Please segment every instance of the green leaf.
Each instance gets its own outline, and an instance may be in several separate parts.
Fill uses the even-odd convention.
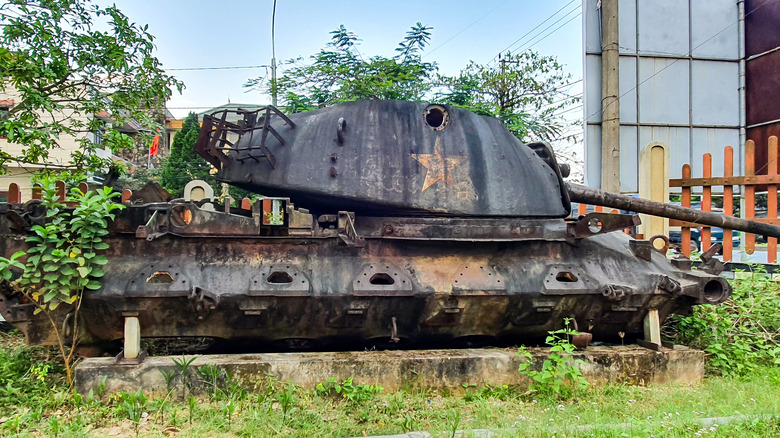
[[[97,267],[93,267],[90,274],[92,277],[97,278],[103,277],[105,273],[102,268]]]
[[[91,272],[91,268],[84,266],[80,266],[76,268],[81,278],[86,278],[90,273]]]
[[[57,281],[60,277],[60,275],[56,273],[49,273],[44,276],[44,280],[52,282]]]
[[[102,286],[102,284],[98,281],[94,280],[90,280],[86,285],[85,287],[88,289],[93,290],[99,290]]]
[[[104,265],[108,262],[108,258],[104,255],[100,255],[98,256],[97,256],[91,261],[95,264],[100,265]]]
[[[107,243],[103,242],[99,242],[94,245],[94,249],[97,250],[104,250],[109,248],[109,246]]]

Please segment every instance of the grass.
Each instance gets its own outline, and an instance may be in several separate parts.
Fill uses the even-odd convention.
[[[202,384],[184,392],[171,385],[167,397],[148,398],[142,393],[99,394],[99,390],[83,396],[69,392],[61,360],[54,350],[25,346],[21,335],[0,333],[0,436],[39,437],[98,437],[109,436],[132,437],[243,437],[270,436],[311,437],[386,435],[425,430],[437,437],[452,437],[455,431],[489,430],[497,436],[566,437],[687,437],[780,436],[780,367],[774,364],[777,336],[775,311],[780,286],[772,282],[751,280],[737,284],[734,301],[719,307],[703,307],[692,317],[680,319],[673,333],[708,351],[715,345],[745,345],[749,353],[731,354],[719,367],[712,367],[720,350],[711,350],[710,375],[702,382],[688,385],[612,386],[575,390],[573,398],[565,401],[531,396],[526,388],[514,388],[498,385],[480,388],[470,387],[458,394],[414,390],[391,393],[350,380],[322,382],[319,389],[305,390],[269,377],[264,388],[251,394],[236,386],[223,371],[197,368],[182,363],[182,370]],[[745,361],[752,361],[748,372],[724,372]],[[183,379],[171,375],[171,382]]]
[[[579,392],[569,401],[524,398],[519,391],[500,387],[468,388],[468,394],[441,394],[423,391],[384,393],[373,391],[364,397],[349,398],[295,387],[269,379],[265,390],[248,394],[242,391],[196,396],[190,419],[190,405],[177,393],[135,404],[142,413],[128,416],[128,399],[137,400],[131,393],[100,397],[75,397],[69,393],[55,355],[49,355],[45,349],[22,346],[19,334],[0,334],[0,435],[26,437],[53,436],[128,436],[157,437],[176,435],[194,437],[317,436],[354,436],[396,434],[427,429],[435,436],[452,436],[453,430],[489,429],[499,436],[733,436],[780,436],[780,369],[763,368],[749,378],[709,377],[701,383],[689,385],[613,386],[594,388]],[[703,426],[701,420],[715,417],[740,417],[727,422],[722,420]],[[48,373],[40,372],[47,365]]]

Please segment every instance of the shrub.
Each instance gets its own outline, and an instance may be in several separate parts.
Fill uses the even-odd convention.
[[[558,399],[567,399],[572,398],[576,390],[585,389],[589,384],[583,377],[579,367],[584,363],[581,359],[573,360],[571,356],[576,347],[569,342],[569,336],[578,334],[575,330],[569,329],[569,320],[565,319],[565,328],[549,332],[545,343],[550,346],[549,353],[540,370],[533,369],[532,355],[524,346],[519,349],[518,354],[527,359],[519,368],[520,373],[532,379],[530,391],[543,397]]]
[[[706,305],[696,306],[691,316],[674,315],[664,327],[664,334],[670,341],[702,349],[710,355],[707,362],[708,371],[727,376],[747,377],[760,367],[780,365],[780,321],[777,317],[777,312],[780,307],[780,284],[773,281],[757,268],[751,277],[733,282],[733,291],[731,299],[720,305]]]

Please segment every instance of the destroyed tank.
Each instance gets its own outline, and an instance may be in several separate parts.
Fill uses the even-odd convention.
[[[688,312],[693,305],[724,302],[730,295],[730,285],[718,274],[715,260],[693,271],[689,259],[670,260],[649,241],[636,240],[625,232],[640,223],[637,215],[593,213],[572,219],[566,166],[559,165],[547,143],[523,144],[497,120],[450,106],[398,101],[357,101],[288,116],[271,106],[253,111],[226,111],[205,116],[195,150],[218,170],[217,179],[262,196],[244,209],[212,199],[167,201],[156,195],[133,196],[110,226],[107,272],[101,289],[88,294],[82,303],[81,347],[110,350],[122,339],[125,317],[138,317],[142,337],[200,339],[262,351],[298,349],[407,348],[430,346],[507,345],[542,341],[547,333],[570,321],[599,341],[641,338],[647,314],[657,311],[661,321],[672,312]],[[33,312],[33,306],[5,287],[0,313],[35,345],[54,342],[48,321]],[[30,206],[6,205],[0,212],[3,255],[24,248],[24,235],[35,218]]]

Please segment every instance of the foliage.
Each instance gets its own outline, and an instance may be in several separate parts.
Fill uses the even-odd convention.
[[[212,187],[218,187],[218,183],[213,175],[209,172],[211,168],[208,162],[193,150],[198,137],[200,129],[198,117],[195,113],[190,113],[185,120],[181,130],[176,135],[172,143],[170,157],[164,162],[160,177],[160,184],[175,197],[182,197],[185,185],[193,179],[200,179],[205,181]]]
[[[331,41],[317,54],[310,56],[310,63],[304,64],[301,58],[287,62],[288,67],[282,76],[278,78],[276,84],[265,82],[263,78],[250,79],[244,86],[249,88],[266,89],[270,93],[275,85],[287,112],[302,112],[342,102],[365,99],[422,100],[430,87],[430,81],[437,68],[435,63],[422,62],[421,52],[429,44],[432,28],[418,22],[407,33],[396,49],[396,55],[392,57],[376,56],[365,58],[358,50],[359,40],[355,34],[347,30],[343,25],[331,32]]]
[[[746,279],[733,282],[733,290],[731,298],[724,303],[717,305],[704,305],[696,306],[691,316],[674,315],[664,327],[664,335],[673,342],[705,350],[709,355],[707,363],[710,370],[728,376],[748,377],[754,374],[760,367],[780,365],[780,321],[777,317],[777,312],[780,307],[780,284],[771,280],[762,267],[756,266],[753,270],[753,274]]]
[[[103,241],[103,237],[108,234],[108,221],[114,218],[114,210],[123,209],[123,205],[111,201],[120,194],[108,187],[85,193],[77,188],[71,190],[65,201],[76,206],[68,209],[60,200],[53,180],[44,181],[42,192],[42,206],[46,207],[45,225],[33,225],[30,230],[35,233],[26,240],[31,245],[26,254],[27,259],[23,265],[19,260],[23,255],[17,252],[8,259],[0,259],[0,270],[6,281],[13,276],[10,267],[23,269],[21,276],[10,285],[36,306],[35,313],[44,313],[52,326],[63,358],[68,380],[72,384],[72,361],[79,334],[79,311],[85,291],[101,289],[100,278],[106,275],[102,268],[109,260],[100,253],[108,248],[108,244]],[[61,305],[70,306],[65,313],[56,311]],[[66,352],[66,338],[70,338],[69,351]]]
[[[356,384],[353,383],[353,377],[350,377],[340,382],[334,378],[328,378],[326,382],[317,384],[316,389],[317,394],[323,396],[340,397],[351,403],[361,404],[372,400],[384,390],[381,386]]]
[[[545,343],[550,346],[548,354],[542,365],[541,370],[532,369],[532,355],[524,346],[519,349],[518,354],[527,360],[519,366],[520,373],[530,378],[534,381],[530,386],[531,391],[544,397],[555,399],[569,399],[573,397],[576,391],[586,389],[589,384],[582,375],[579,367],[585,363],[580,359],[572,360],[571,356],[575,349],[574,345],[570,343],[568,337],[576,335],[576,331],[568,328],[569,320],[565,320],[566,327],[555,331],[549,331]]]
[[[14,411],[19,404],[33,404],[41,397],[46,397],[62,380],[62,366],[54,362],[45,360],[47,355],[45,349],[38,347],[26,347],[19,345],[0,348],[0,417],[4,417]],[[5,340],[12,336],[0,333],[0,340]]]
[[[462,396],[426,390],[414,390],[377,394],[373,401],[362,405],[334,403],[333,399],[269,377],[267,382],[261,380],[253,396],[235,403],[229,399],[211,400],[206,396],[166,402],[161,395],[140,393],[148,399],[140,404],[135,391],[125,395],[81,398],[68,390],[60,361],[45,348],[22,346],[23,338],[19,333],[0,334],[0,389],[10,385],[11,391],[0,393],[0,435],[22,437],[59,436],[134,436],[135,423],[123,401],[128,402],[141,417],[138,429],[140,436],[174,435],[192,437],[237,436],[274,436],[307,437],[394,435],[410,431],[428,431],[432,436],[485,435],[474,429],[488,429],[497,436],[526,436],[530,437],[575,436],[619,437],[624,436],[777,436],[780,431],[780,373],[776,367],[759,369],[752,380],[735,379],[710,376],[697,385],[653,384],[645,386],[611,385],[592,388],[583,397],[569,401],[488,397],[466,401]],[[494,384],[495,394],[505,391]]]
[[[185,120],[181,130],[177,133],[171,146],[170,156],[164,162],[159,175],[161,185],[175,197],[183,196],[184,189],[187,183],[195,179],[203,180],[213,188],[217,189],[221,185],[211,173],[212,167],[205,159],[196,153],[194,148],[200,132],[198,117],[195,113],[190,113]],[[252,196],[248,191],[235,187],[229,187],[228,193],[234,200]],[[146,177],[142,172],[138,177],[142,179]],[[150,174],[152,179],[156,179],[156,174]],[[139,179],[134,175],[132,179]]]
[[[159,167],[139,167],[133,169],[132,174],[127,171],[123,171],[117,180],[116,186],[124,188],[122,189],[138,190],[142,189],[149,182],[159,182],[163,169]]]
[[[132,421],[135,431],[135,435],[138,436],[138,429],[140,421],[145,410],[149,398],[139,389],[136,393],[126,392],[121,392],[117,394],[120,403],[119,408],[128,419]]]
[[[543,56],[530,50],[519,54],[507,54],[494,65],[480,65],[472,61],[455,77],[440,76],[439,81],[442,86],[437,95],[438,101],[470,110],[478,114],[493,116],[501,120],[510,131],[523,141],[540,140],[552,141],[561,138],[569,124],[560,115],[561,110],[580,101],[579,97],[564,94],[571,82],[571,75],[564,72],[563,67],[554,56]]]
[[[76,188],[72,189],[67,201],[76,205],[72,211],[66,210],[65,205],[59,202],[56,187],[52,184],[44,186],[42,200],[47,209],[45,225],[33,225],[30,230],[36,234],[26,240],[32,245],[27,254],[28,258],[24,273],[18,283],[21,288],[31,291],[30,295],[38,304],[37,313],[44,310],[55,311],[60,304],[73,304],[80,300],[85,289],[96,290],[101,287],[99,280],[104,274],[102,267],[109,260],[103,255],[97,253],[108,248],[108,244],[103,241],[103,236],[107,235],[108,220],[114,218],[112,211],[123,208],[121,204],[112,203],[111,199],[119,195],[110,188],[85,193]]]
[[[299,401],[295,393],[296,389],[294,384],[292,382],[288,382],[287,386],[285,387],[277,393],[275,399],[278,403],[282,411],[282,420],[283,424],[286,423],[288,415],[295,411],[295,404]]]
[[[483,400],[509,400],[517,397],[517,392],[514,386],[503,384],[492,384],[488,382],[487,384],[475,391],[469,389],[477,386],[473,384],[463,384],[465,391],[464,400],[468,401]]]
[[[120,126],[130,119],[151,130],[155,126],[154,114],[171,94],[171,88],[182,89],[183,84],[165,73],[158,59],[153,56],[154,40],[147,27],[132,22],[114,5],[103,7],[86,0],[28,0],[5,2],[0,8],[0,80],[3,89],[18,91],[17,101],[0,123],[0,135],[10,142],[24,145],[21,154],[15,155],[0,151],[0,166],[10,160],[28,163],[46,162],[50,151],[58,146],[60,135],[80,136],[80,149],[71,155],[71,164],[78,168],[98,169],[109,164],[91,153],[99,147],[119,148],[128,146],[126,138],[109,133],[101,147],[82,133],[105,130],[107,118]],[[106,117],[93,117],[100,114]]]
[[[439,75],[436,63],[423,61],[422,53],[430,41],[432,28],[417,22],[408,32],[396,49],[396,55],[391,58],[381,56],[365,57],[358,50],[359,38],[343,26],[331,32],[331,41],[315,55],[310,56],[307,63],[301,58],[288,62],[284,74],[274,83],[267,83],[262,77],[249,80],[244,87],[263,90],[271,94],[275,90],[280,93],[285,110],[289,112],[303,112],[342,102],[355,100],[386,99],[419,101],[431,100],[460,107],[481,114],[499,118],[511,132],[524,141],[575,139],[567,134],[567,128],[574,126],[561,117],[561,110],[579,102],[580,97],[567,94],[571,82],[571,75],[564,72],[563,66],[552,56],[544,56],[532,51],[515,54],[507,53],[494,65],[484,65],[471,62],[456,76]]]
[[[192,364],[196,359],[196,357],[190,357],[189,359],[182,355],[181,359],[173,358],[174,365],[176,366],[176,370],[174,373],[178,375],[182,383],[182,399],[186,399],[188,393],[192,388],[193,385],[192,380]]]
[[[10,281],[13,277],[14,273],[11,268],[15,268],[23,270],[25,266],[18,260],[27,254],[21,251],[20,251],[15,253],[9,258],[7,258],[0,256],[0,277],[6,281]]]

